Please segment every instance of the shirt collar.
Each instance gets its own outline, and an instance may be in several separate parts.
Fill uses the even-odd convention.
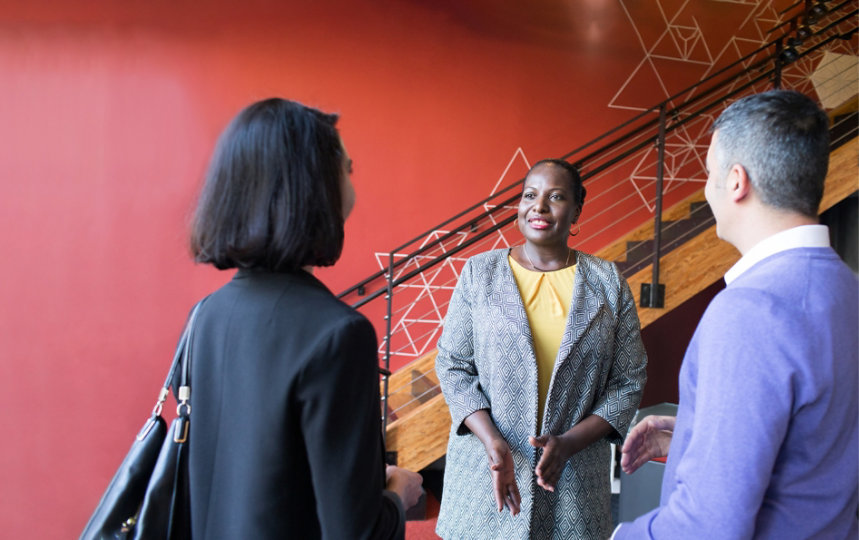
[[[766,238],[755,245],[734,265],[727,271],[724,277],[726,284],[729,284],[757,263],[770,256],[789,249],[811,247],[830,247],[828,227],[824,225],[804,225],[782,231]]]

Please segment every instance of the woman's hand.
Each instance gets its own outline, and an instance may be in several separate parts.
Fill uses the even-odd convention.
[[[514,516],[520,512],[521,498],[516,481],[513,457],[508,444],[504,439],[499,437],[490,442],[485,448],[489,462],[492,477],[494,494],[497,508],[499,512],[506,506]]]
[[[538,485],[549,491],[554,492],[559,478],[567,461],[572,455],[566,442],[562,437],[551,435],[543,435],[539,437],[529,437],[529,442],[533,447],[542,449],[542,455],[535,470]]]
[[[615,430],[607,421],[596,415],[591,414],[587,416],[569,430],[561,435],[552,435],[548,434],[537,437],[529,437],[529,443],[536,448],[542,449],[542,455],[535,469],[538,485],[549,491],[554,492],[567,461],[575,454],[597,441],[609,435]]]
[[[646,462],[654,458],[667,456],[676,420],[674,416],[658,416],[652,415],[646,417],[630,431],[622,448],[621,466],[625,473],[631,474]]]
[[[514,516],[520,512],[521,499],[515,477],[515,470],[513,458],[509,445],[498,430],[486,409],[481,409],[469,415],[464,421],[465,426],[483,443],[488,458],[493,484],[493,492],[495,497],[497,509],[500,512],[506,506]]]

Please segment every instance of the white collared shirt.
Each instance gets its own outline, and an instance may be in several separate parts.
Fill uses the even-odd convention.
[[[809,247],[830,247],[828,226],[816,224],[799,226],[782,231],[766,238],[755,245],[734,265],[727,271],[724,277],[726,284],[729,284],[754,265],[766,258],[777,253],[791,249]]]

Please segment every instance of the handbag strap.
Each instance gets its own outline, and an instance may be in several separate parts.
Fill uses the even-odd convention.
[[[181,409],[183,404],[187,406],[190,398],[190,383],[189,379],[191,338],[193,326],[201,306],[206,300],[208,296],[198,302],[193,308],[184,328],[175,352],[173,360],[164,384],[160,392],[155,406],[153,410],[153,416],[159,416],[172,386],[176,370],[181,367],[180,378],[180,386],[177,393],[178,400],[180,404],[178,408]]]
[[[193,339],[193,329],[194,323],[200,308],[205,301],[207,297],[199,301],[192,311],[187,326],[187,335],[181,361],[180,384],[177,394],[178,399],[177,414],[184,416],[190,416],[190,394],[191,390],[190,385],[191,353]]]

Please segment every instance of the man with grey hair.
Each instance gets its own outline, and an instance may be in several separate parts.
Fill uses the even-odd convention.
[[[725,275],[726,288],[713,299],[703,316],[687,350],[679,377],[680,400],[677,417],[647,417],[629,433],[623,448],[622,468],[629,474],[650,459],[668,454],[660,507],[615,530],[614,538],[686,539],[691,538],[819,538],[836,539],[857,538],[857,480],[859,461],[857,386],[859,359],[859,282],[829,245],[828,228],[818,224],[817,214],[828,165],[828,118],[811,99],[793,91],[773,91],[744,98],[729,106],[715,122],[707,159],[708,177],[704,193],[716,219],[718,236],[736,247],[743,256]]]

